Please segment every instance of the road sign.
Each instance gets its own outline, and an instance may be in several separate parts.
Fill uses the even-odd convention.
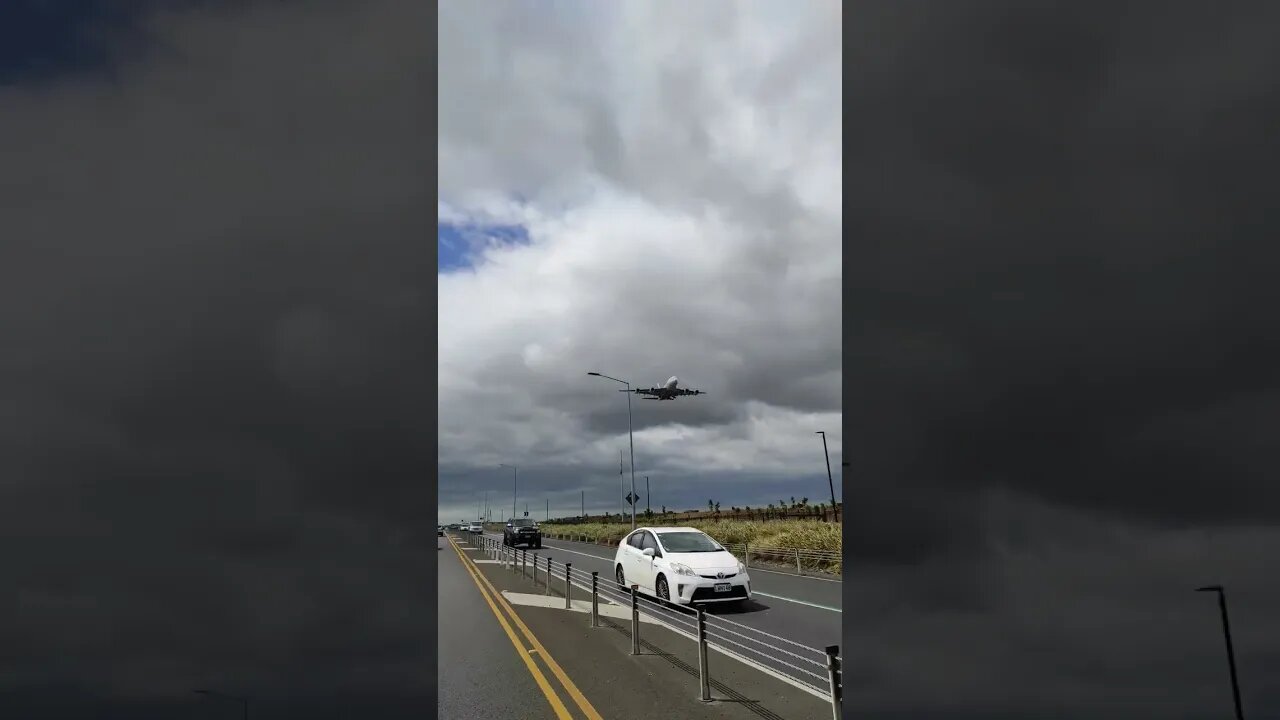
[[[627,503],[633,506],[638,501],[638,497],[634,496],[631,492],[626,497]]]

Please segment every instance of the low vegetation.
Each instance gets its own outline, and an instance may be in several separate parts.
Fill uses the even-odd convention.
[[[842,552],[841,523],[805,521],[689,520],[677,524],[699,529],[722,543],[732,546],[751,545],[752,560],[785,560],[759,552],[769,548],[780,548],[835,553],[836,560],[829,562],[814,562],[808,557],[803,558],[806,568],[820,569],[826,572],[839,573],[839,562]],[[541,523],[544,533],[584,539],[588,541],[612,545],[621,541],[631,530],[630,523],[600,523],[560,524],[554,523]]]

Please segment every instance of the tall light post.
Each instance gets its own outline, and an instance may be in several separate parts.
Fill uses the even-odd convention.
[[[501,467],[510,467],[513,471],[513,505],[512,518],[517,517],[517,501],[516,496],[517,490],[518,472],[517,465],[500,464]]]
[[[1243,720],[1243,715],[1234,654],[1229,625],[1227,607],[1225,597],[1225,589],[1220,585],[1197,588],[1197,592],[1216,592],[1218,597],[1223,630],[1228,658],[1234,703],[1236,720]]]
[[[646,487],[646,509],[647,515],[650,511],[650,502],[649,481],[649,477],[645,475]]]
[[[815,431],[815,434],[819,434],[822,436],[824,451],[824,455],[828,472],[830,493],[833,512],[836,513],[836,519],[839,520],[839,516],[834,493],[834,486],[833,482],[825,431]]]
[[[192,691],[196,694],[212,697],[218,697],[239,702],[242,704],[243,713],[242,717],[247,720],[248,716],[248,699],[221,693],[215,691],[199,689]]]
[[[631,481],[631,495],[635,498],[634,457],[634,442],[632,422],[631,393],[631,387],[629,382],[608,376],[598,372],[588,372],[588,375],[604,378],[622,384],[626,387],[627,398],[629,433],[630,452],[631,458],[630,467]],[[633,504],[631,513],[632,527],[633,531],[636,527],[636,518]]]

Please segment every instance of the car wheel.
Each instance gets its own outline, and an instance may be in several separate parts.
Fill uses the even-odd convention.
[[[670,603],[670,594],[667,581],[664,576],[660,575],[657,579],[656,586],[657,597],[665,603]]]
[[[626,583],[623,569],[620,564],[616,568],[615,575],[616,581],[619,587],[625,590],[626,588]]]

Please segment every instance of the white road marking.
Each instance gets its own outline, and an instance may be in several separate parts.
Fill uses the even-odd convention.
[[[504,590],[500,593],[513,604],[517,605],[557,609],[564,609],[564,602],[563,597],[551,596],[540,594],[521,593]],[[630,620],[630,608],[615,603],[604,597],[605,602],[597,603],[599,616]],[[590,614],[591,609],[591,602],[584,600],[572,600],[572,611]],[[640,621],[652,624],[660,624],[658,621],[641,612]]]
[[[716,642],[708,642],[708,649],[741,662],[820,699],[825,700],[829,699],[825,692],[807,683],[802,682],[738,653],[719,646]],[[504,590],[502,594],[515,604],[564,609],[563,598],[541,594],[516,593]],[[621,619],[630,619],[630,608],[622,605],[610,598],[600,597],[606,602],[598,603],[598,611],[602,616],[619,617],[614,613],[621,612]],[[642,612],[639,616],[640,621],[661,626],[675,633],[690,639],[696,639],[694,635],[683,629]],[[590,606],[587,600],[575,601],[571,600],[572,610],[590,613]],[[562,548],[555,548],[568,552],[604,560],[610,559]],[[824,606],[814,605],[821,608],[841,612]],[[810,605],[804,601],[794,601],[803,604]]]
[[[766,593],[758,591],[753,591],[752,595],[757,595],[791,602],[843,614],[841,609],[800,600]]]
[[[841,609],[778,595],[775,595],[753,590],[753,594],[799,604],[843,614]],[[560,547],[548,545],[544,545],[544,547],[551,548],[584,556],[602,560],[611,561],[610,559]],[[748,572],[755,572],[757,568],[750,568]]]

